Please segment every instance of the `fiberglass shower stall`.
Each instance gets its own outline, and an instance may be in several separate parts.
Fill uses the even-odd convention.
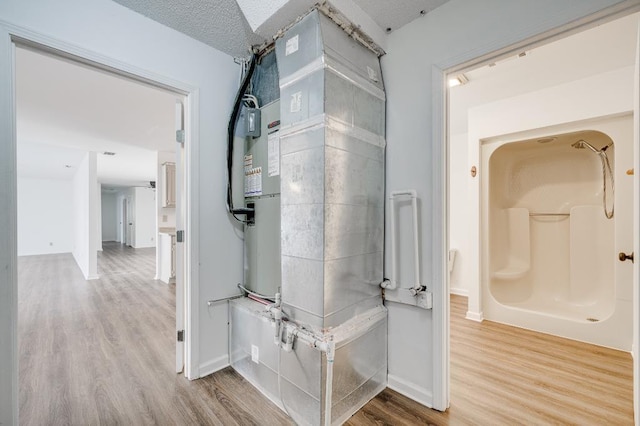
[[[615,175],[615,141],[603,131],[589,129],[518,140],[484,142],[482,148],[483,174],[483,255],[482,300],[484,318],[565,337],[628,350],[624,323],[629,306],[620,300],[620,286],[616,286],[616,228],[622,226],[614,213]]]

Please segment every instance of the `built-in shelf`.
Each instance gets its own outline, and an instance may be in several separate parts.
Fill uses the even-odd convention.
[[[528,273],[529,269],[529,265],[513,265],[496,271],[492,273],[493,278],[504,280],[513,280],[518,279],[524,277]]]

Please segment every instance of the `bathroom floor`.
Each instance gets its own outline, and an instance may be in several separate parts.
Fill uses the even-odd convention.
[[[613,424],[633,424],[633,376],[631,354],[487,321],[478,323],[464,319],[467,303],[467,297],[451,295],[451,408],[444,414],[420,407],[411,401],[392,391],[386,390],[351,419],[349,425],[372,425],[381,420],[395,424],[432,424],[443,425],[476,424],[571,424],[590,425]]]

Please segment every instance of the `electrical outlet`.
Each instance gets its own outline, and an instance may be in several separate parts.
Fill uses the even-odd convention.
[[[251,348],[251,358],[254,363],[259,364],[259,347],[255,345],[252,345]]]

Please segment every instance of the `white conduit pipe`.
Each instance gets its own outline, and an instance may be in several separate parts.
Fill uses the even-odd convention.
[[[319,351],[326,353],[327,365],[327,369],[325,395],[325,419],[324,426],[331,426],[333,372],[335,353],[335,343],[332,337],[328,340],[321,340],[307,330],[304,330],[295,325],[288,324],[285,327],[286,343],[284,348],[279,341],[280,346],[279,351],[284,350],[289,353],[292,350],[294,339],[298,339]]]
[[[327,369],[326,381],[325,402],[325,426],[331,426],[332,414],[332,396],[333,372],[335,349],[335,344],[332,340],[327,343],[326,353]]]
[[[397,288],[397,281],[396,248],[395,223],[395,197],[406,196],[411,197],[413,216],[414,257],[415,279],[415,283],[412,288],[416,293],[423,289],[420,283],[419,246],[418,220],[417,194],[416,190],[410,189],[408,190],[399,190],[391,192],[389,199],[390,201],[390,213],[389,211],[391,225],[390,227],[391,249],[391,279],[384,281],[381,285],[383,288],[392,290]]]

